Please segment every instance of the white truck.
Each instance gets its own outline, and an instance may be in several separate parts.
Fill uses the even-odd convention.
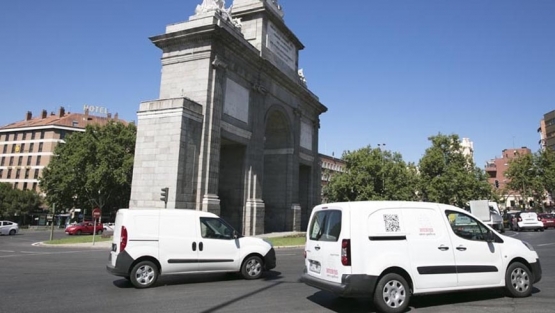
[[[487,225],[501,233],[505,233],[505,230],[503,222],[503,218],[496,202],[494,202],[487,200],[470,200],[468,206],[471,213],[478,218]]]

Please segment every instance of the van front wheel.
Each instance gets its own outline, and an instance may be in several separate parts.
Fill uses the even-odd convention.
[[[532,291],[532,276],[529,269],[520,262],[513,263],[507,268],[505,280],[506,284],[506,289],[510,296],[515,297],[526,297],[531,295]]]
[[[150,261],[143,261],[136,264],[131,271],[130,280],[133,285],[137,288],[146,288],[151,287],[155,283],[157,279],[159,274],[158,269],[155,264]]]
[[[410,288],[407,282],[401,275],[394,273],[388,273],[379,280],[374,293],[373,302],[379,312],[394,313],[404,312],[408,306],[410,298]]]
[[[241,273],[244,278],[248,280],[256,279],[260,278],[262,274],[263,264],[261,258],[257,256],[249,256],[249,257],[245,259],[242,265],[241,269]]]

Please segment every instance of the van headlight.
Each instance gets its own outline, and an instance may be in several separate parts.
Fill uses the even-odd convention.
[[[535,251],[532,245],[525,241],[522,241],[523,244],[531,251]]]

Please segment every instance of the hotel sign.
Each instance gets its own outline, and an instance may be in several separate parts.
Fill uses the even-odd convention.
[[[98,106],[88,105],[85,104],[83,107],[83,111],[87,111],[87,109],[89,113],[108,114],[108,109],[105,107]]]

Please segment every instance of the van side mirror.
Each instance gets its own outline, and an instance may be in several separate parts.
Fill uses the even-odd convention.
[[[495,236],[492,231],[489,231],[489,229],[485,235],[485,238],[488,243],[490,243],[494,241],[495,240]]]
[[[234,230],[232,234],[232,238],[235,239],[237,239],[239,236],[236,230]]]

